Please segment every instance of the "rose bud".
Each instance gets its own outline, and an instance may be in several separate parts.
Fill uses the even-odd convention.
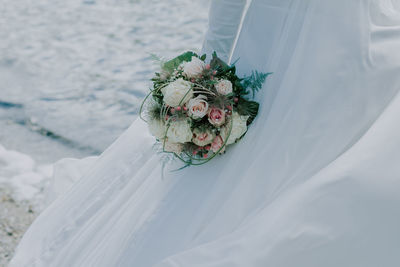
[[[181,111],[181,107],[179,106],[177,107],[176,108],[177,111]]]
[[[219,153],[223,153],[225,151],[224,142],[221,136],[219,135],[217,136],[216,136],[211,145],[211,148],[214,153],[217,153],[219,150]]]
[[[211,68],[210,64],[206,64],[205,68],[208,70]]]
[[[235,97],[234,100],[235,103],[238,103],[239,99],[238,97]]]
[[[208,119],[211,124],[217,127],[218,127],[224,124],[225,122],[225,111],[221,109],[214,107],[213,107],[209,109],[208,114]]]

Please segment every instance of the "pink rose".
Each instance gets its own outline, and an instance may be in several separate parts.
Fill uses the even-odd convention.
[[[205,130],[201,130],[197,128],[196,127],[193,131],[193,135],[192,142],[198,146],[202,147],[203,146],[210,144],[213,140],[215,136],[215,134],[210,130],[209,129]]]
[[[215,137],[211,145],[211,150],[215,153],[216,153],[221,149],[221,151],[218,153],[223,153],[225,150],[226,145],[222,150],[221,147],[224,145],[224,142],[221,136],[219,135]]]
[[[224,124],[225,122],[225,111],[221,109],[214,107],[213,107],[209,109],[208,115],[208,119],[211,124],[217,127],[218,127]]]

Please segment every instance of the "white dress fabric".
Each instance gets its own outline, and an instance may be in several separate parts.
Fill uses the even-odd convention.
[[[400,0],[253,0],[245,13],[240,33],[235,44],[236,33],[246,4],[243,0],[215,0],[212,5],[209,30],[203,48],[209,53],[214,49],[227,59],[233,46],[232,60],[240,59],[236,65],[241,75],[254,70],[274,72],[256,98],[262,104],[259,115],[243,140],[225,154],[200,167],[190,167],[177,172],[165,171],[163,177],[160,157],[153,149],[154,138],[149,135],[144,122],[137,120],[85,173],[67,192],[55,200],[39,217],[24,236],[10,267],[295,267],[400,267],[400,137]],[[171,170],[180,165],[172,163]]]

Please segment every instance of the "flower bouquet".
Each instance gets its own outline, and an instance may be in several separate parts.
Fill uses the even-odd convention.
[[[234,65],[228,65],[214,53],[210,62],[206,64],[206,55],[199,56],[195,53],[189,51],[171,60],[162,63],[161,71],[152,79],[153,87],[142,103],[139,116],[148,123],[149,131],[157,140],[161,144],[163,152],[171,153],[184,162],[185,166],[194,165],[201,165],[209,161],[217,155],[225,152],[227,147],[241,139],[247,131],[248,127],[257,115],[259,107],[259,103],[248,99],[249,93],[254,93],[260,89],[269,73],[260,73],[254,70],[249,77],[240,78],[235,74],[236,70]]]

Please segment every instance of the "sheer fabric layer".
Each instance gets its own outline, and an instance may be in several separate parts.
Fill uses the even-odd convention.
[[[398,47],[400,40],[399,1],[355,0],[321,1],[315,0],[253,0],[247,12],[232,58],[240,58],[237,67],[243,75],[253,69],[275,72],[257,98],[262,104],[259,116],[242,141],[224,155],[204,166],[166,173],[162,179],[160,158],[152,148],[153,138],[148,135],[143,122],[137,120],[124,135],[102,155],[85,175],[65,194],[60,197],[37,219],[23,239],[11,267],[80,266],[197,267],[276,267],[399,266],[398,251],[400,247],[400,198],[395,189],[400,187],[399,140],[400,85]],[[222,20],[211,17],[210,31],[216,36],[225,29]],[[233,8],[230,2],[216,0],[214,4],[220,10]],[[231,49],[234,38],[227,42],[222,36],[220,40],[225,54]],[[238,18],[244,5],[239,1],[234,12]]]

